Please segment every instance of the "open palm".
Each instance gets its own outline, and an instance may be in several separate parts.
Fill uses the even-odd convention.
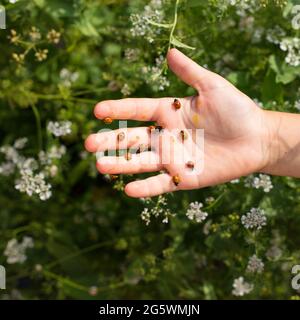
[[[118,149],[140,149],[140,152],[128,157],[109,156],[98,158],[97,167],[101,173],[118,174],[128,174],[160,171],[160,173],[147,179],[131,182],[126,186],[125,191],[131,197],[149,197],[178,190],[194,189],[226,182],[238,177],[261,170],[265,166],[267,159],[267,152],[264,140],[268,133],[265,125],[264,112],[249,98],[220,76],[201,67],[177,50],[173,49],[168,52],[168,64],[172,71],[186,83],[198,91],[198,95],[179,99],[181,107],[177,109],[173,106],[174,98],[148,99],[128,99],[104,101],[95,106],[95,114],[97,118],[102,119],[108,118],[116,119],[146,121],[153,121],[164,130],[151,133],[148,127],[143,127],[124,129],[90,135],[86,141],[87,151],[94,152]],[[204,143],[198,136],[199,128],[204,134]]]

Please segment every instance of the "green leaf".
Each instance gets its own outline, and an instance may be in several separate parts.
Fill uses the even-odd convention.
[[[262,99],[264,103],[267,103],[268,101],[279,100],[282,98],[282,84],[276,81],[276,75],[274,71],[273,70],[269,70],[266,75],[261,88]]]
[[[271,68],[276,74],[276,83],[281,83],[286,84],[290,83],[295,80],[300,73],[300,67],[295,67],[287,65],[285,62],[279,60],[279,58],[273,55],[269,58],[269,64]]]
[[[41,8],[45,6],[45,0],[34,0],[34,1],[37,6]]]
[[[174,37],[172,37],[171,42],[174,46],[187,49],[191,50],[195,50],[195,48],[183,43]]]

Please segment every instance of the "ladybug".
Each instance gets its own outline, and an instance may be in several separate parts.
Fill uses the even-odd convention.
[[[161,126],[155,126],[155,130],[158,130],[159,134],[162,130],[163,132],[163,127]]]
[[[195,166],[194,162],[193,161],[189,161],[186,163],[186,167],[193,170]]]
[[[105,124],[110,124],[114,121],[109,117],[105,117],[107,118],[103,118],[105,119],[103,120]]]
[[[181,108],[181,103],[178,99],[174,99],[173,104],[174,108],[177,110]]]
[[[148,129],[150,133],[154,130],[155,130],[155,126],[152,125],[148,127]]]
[[[180,177],[177,175],[176,175],[172,177],[172,180],[176,187],[177,186],[178,186],[181,181]]]

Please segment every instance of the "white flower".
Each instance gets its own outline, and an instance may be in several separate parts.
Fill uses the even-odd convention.
[[[296,67],[300,65],[300,38],[299,38],[293,37],[295,38],[284,38],[280,43],[280,48],[282,51],[286,51],[287,53],[285,60],[286,63],[292,66]]]
[[[151,215],[149,210],[148,208],[144,208],[141,214],[141,219],[146,223],[144,224],[149,225],[151,221],[150,219]]]
[[[47,154],[50,159],[61,159],[62,157],[62,156],[66,154],[66,147],[64,145],[60,145],[59,147],[55,145],[53,145],[49,150]]]
[[[235,279],[233,283],[233,287],[232,294],[236,296],[245,296],[243,295],[248,294],[253,290],[254,286],[252,284],[245,282],[243,277],[238,277],[240,278]]]
[[[14,173],[15,169],[15,165],[11,162],[5,162],[0,165],[0,175],[7,176],[8,176]]]
[[[146,6],[145,6],[143,11],[139,14],[131,14],[130,19],[132,24],[131,33],[133,37],[143,37],[151,43],[154,41],[155,36],[160,34],[161,29],[155,26],[150,22],[161,23],[164,17],[164,13],[162,9],[162,0],[153,0]]]
[[[91,288],[90,286],[88,293],[89,291],[89,295],[94,296],[96,296],[98,293],[98,288],[96,286],[92,286]]]
[[[51,177],[55,177],[56,176],[58,171],[58,167],[55,165],[53,165],[49,167],[49,173]]]
[[[6,248],[3,255],[7,256],[7,263],[9,264],[22,263],[27,259],[26,253],[26,249],[28,248],[32,248],[34,245],[33,239],[30,237],[24,237],[21,243],[18,243],[17,239],[11,239],[7,244]]]
[[[70,87],[73,83],[77,81],[79,77],[79,73],[77,72],[72,72],[65,68],[62,68],[60,72],[60,79],[62,80],[62,84],[66,87]]]
[[[203,228],[203,232],[206,236],[207,235],[211,232],[210,231],[212,223],[212,220],[209,220],[204,224]]]
[[[58,137],[67,135],[71,133],[71,127],[72,123],[69,121],[65,121],[55,122],[51,121],[48,123],[47,130],[55,136]]]
[[[121,91],[121,92],[123,95],[124,96],[129,96],[131,94],[131,90],[128,84],[126,83],[125,83],[122,88]]]
[[[208,214],[200,209],[203,207],[203,204],[198,202],[193,202],[189,204],[191,205],[190,206],[186,213],[186,215],[190,220],[194,220],[198,223],[202,222],[207,218]]]
[[[241,219],[242,224],[243,224],[246,229],[255,229],[260,230],[264,225],[265,227],[267,219],[263,210],[259,208],[252,208],[247,214],[242,216]]]
[[[28,138],[24,137],[22,138],[20,138],[15,141],[13,147],[16,149],[23,149],[26,145],[28,141]]]
[[[140,50],[139,49],[131,48],[127,48],[126,50],[125,48],[124,56],[125,54],[125,59],[129,61],[129,62],[133,62],[137,60],[138,60],[140,54]]]
[[[36,264],[34,267],[35,271],[38,272],[42,272],[43,270],[43,266],[40,264]]]
[[[270,176],[269,176],[265,174],[259,174],[259,176],[258,177],[254,177],[252,182],[252,186],[257,189],[262,188],[266,193],[270,192],[270,191],[273,187],[272,182]]]
[[[161,91],[165,90],[166,87],[169,87],[170,83],[168,79],[163,75],[162,74],[163,66],[165,62],[165,60],[164,56],[160,55],[160,56],[156,58],[154,66],[150,66],[142,68],[142,73],[144,77],[146,83],[151,85],[155,91]]]
[[[264,269],[264,264],[261,259],[259,259],[256,255],[252,255],[254,256],[251,256],[248,262],[247,268],[246,271],[252,273],[258,272],[256,273],[262,273]]]
[[[166,207],[168,203],[166,197],[160,195],[157,200],[156,204],[153,208],[149,209],[148,207],[144,208],[141,214],[141,219],[146,223],[144,224],[149,225],[151,221],[151,217],[154,216],[152,217],[158,218],[159,216],[163,216],[163,218],[162,223],[166,224],[169,222],[169,218],[174,216],[177,214],[173,213],[172,213],[170,209]],[[141,199],[145,204],[149,204],[151,201],[151,199],[147,198],[143,199]]]
[[[277,245],[273,245],[267,250],[266,255],[266,257],[270,260],[277,260],[281,257],[283,252],[282,253],[282,249],[278,246]]]
[[[31,29],[31,31],[29,33],[30,37],[33,42],[36,42],[40,40],[41,38],[41,34],[39,30],[38,28],[37,30],[37,28],[33,26]]]
[[[21,174],[21,178],[20,179],[16,181],[15,188],[21,192],[23,193],[27,193],[28,196],[33,196],[31,195],[37,194],[42,201],[46,200],[50,198],[52,194],[51,189],[51,185],[48,183],[46,183],[44,174],[41,172],[37,174],[34,174],[32,170],[26,169],[21,169],[20,174]]]
[[[300,110],[300,99],[295,102],[295,106],[294,106],[299,112]]]

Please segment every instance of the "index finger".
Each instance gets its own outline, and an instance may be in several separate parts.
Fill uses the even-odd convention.
[[[114,119],[127,120],[150,121],[155,121],[158,119],[161,107],[173,100],[170,98],[158,98],[154,99],[146,98],[127,98],[125,99],[115,100],[111,100],[103,101],[97,104],[94,110],[95,117],[99,119],[103,119],[107,117]]]

